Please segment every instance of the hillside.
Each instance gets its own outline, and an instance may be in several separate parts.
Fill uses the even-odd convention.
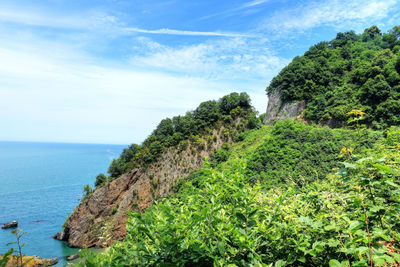
[[[282,109],[293,117],[302,113],[302,117],[308,121],[337,127],[346,125],[346,113],[353,109],[358,109],[368,113],[365,123],[379,130],[392,125],[400,125],[400,76],[400,26],[395,27],[387,33],[383,34],[375,25],[365,30],[363,34],[356,34],[352,31],[343,33],[338,33],[336,38],[328,42],[321,42],[311,47],[303,56],[297,57],[274,78],[266,90],[278,110]],[[270,118],[266,122],[271,123],[274,118],[280,119],[281,115]]]
[[[109,175],[98,175],[94,192],[87,188],[87,195],[68,220],[58,238],[74,246],[110,246],[106,253],[95,255],[86,250],[82,266],[331,266],[398,266],[400,262],[400,132],[399,123],[400,83],[400,30],[397,26],[384,35],[374,26],[359,35],[353,32],[339,33],[333,41],[316,44],[301,57],[297,57],[275,77],[267,88],[269,101],[266,115],[257,118],[246,94],[233,93],[216,101],[204,102],[195,110],[181,117],[163,120],[154,132],[140,145],[131,145],[110,165]],[[261,120],[270,125],[259,125]]]
[[[365,266],[372,262],[378,266],[400,262],[399,246],[400,236],[400,172],[399,155],[400,129],[392,128],[383,133],[367,130],[357,131],[305,125],[300,122],[286,120],[276,124],[245,132],[238,136],[239,141],[226,150],[229,155],[227,160],[216,165],[206,163],[204,167],[194,172],[174,187],[176,193],[158,201],[143,213],[131,212],[127,224],[127,235],[124,241],[115,243],[105,254],[95,255],[88,252],[84,264],[91,266],[241,266],[260,265],[287,266]]]
[[[132,210],[142,211],[153,204],[154,200],[170,195],[173,186],[182,178],[186,177],[194,170],[201,167],[205,158],[210,158],[217,163],[222,156],[215,152],[222,147],[229,147],[234,137],[247,129],[258,127],[261,122],[257,120],[248,95],[244,93],[233,93],[215,101],[202,102],[197,109],[185,115],[163,120],[148,138],[141,145],[133,144],[123,151],[120,157],[112,162],[109,169],[110,176],[100,174],[97,178],[95,183],[97,187],[93,191],[89,185],[85,187],[86,195],[65,222],[62,232],[58,233],[54,237],[60,240],[67,241],[69,246],[76,247],[103,247],[115,240],[123,240],[126,232],[127,211]]]

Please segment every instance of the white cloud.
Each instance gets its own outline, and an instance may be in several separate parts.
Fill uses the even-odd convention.
[[[181,30],[165,28],[152,30],[133,27],[126,27],[117,17],[109,15],[105,13],[92,11],[87,11],[82,14],[77,15],[73,14],[66,16],[63,14],[53,15],[49,15],[49,12],[26,10],[17,9],[13,8],[0,6],[0,22],[13,23],[30,26],[39,26],[43,27],[67,29],[82,30],[94,30],[102,32],[106,31],[111,32],[114,34],[124,34],[122,35],[139,33],[148,34],[171,35],[198,36],[231,37],[242,37],[253,38],[258,37],[254,34],[214,31],[199,31]]]
[[[291,10],[281,11],[272,17],[265,20],[262,24],[261,28],[266,28],[275,30],[277,32],[297,30],[305,30],[320,26],[328,25],[337,28],[349,27],[350,22],[353,28],[356,27],[357,23],[367,23],[369,24],[378,22],[382,19],[387,17],[396,7],[399,2],[398,0],[386,0],[382,1],[376,0],[354,0],[350,1],[336,0],[332,0],[330,1],[317,2],[311,1],[306,3]]]
[[[170,29],[166,29],[168,28],[153,30],[149,30],[137,28],[128,27],[126,28],[121,28],[121,31],[128,33],[134,32],[135,33],[157,34],[174,35],[200,36],[207,36],[228,37],[244,37],[253,38],[257,36],[253,34],[232,33],[228,32],[217,32],[195,31],[180,30]]]
[[[138,71],[129,66],[109,66],[101,62],[92,62],[75,50],[69,50],[57,43],[45,42],[34,39],[19,45],[11,41],[0,44],[0,87],[0,121],[3,129],[0,133],[0,140],[62,141],[75,142],[124,143],[141,142],[151,132],[161,119],[181,114],[196,107],[201,101],[216,99],[235,90],[240,91],[247,90],[252,96],[257,98],[253,100],[262,113],[266,107],[266,97],[263,92],[265,81],[241,84],[233,81],[212,81],[206,77],[201,76],[162,73],[153,69]],[[58,52],[64,50],[64,55]]]
[[[272,0],[252,0],[254,1],[250,1],[243,3],[243,4],[236,7],[219,12],[214,13],[204,16],[201,17],[197,19],[195,19],[199,21],[209,19],[215,17],[228,17],[240,14],[243,15],[243,11],[251,9],[255,9],[254,8],[267,3],[271,1]]]
[[[145,68],[153,68],[161,70],[193,76],[205,77],[212,80],[256,80],[260,80],[267,81],[289,62],[289,60],[281,58],[268,49],[268,45],[267,41],[262,39],[252,40],[237,38],[226,40],[215,40],[187,46],[177,47],[171,47],[160,44],[146,38],[139,38],[141,46],[135,48],[142,53],[135,53],[131,60],[133,65]]]
[[[43,10],[36,9],[29,7],[23,9],[10,6],[0,5],[0,22],[18,24],[28,26],[38,26],[43,27],[67,29],[82,30],[86,30],[95,28],[104,29],[111,26],[119,25],[118,19],[115,17],[101,12],[93,11],[83,11],[79,14],[54,14],[54,11]]]
[[[244,3],[240,8],[241,8],[241,9],[253,7],[264,4],[268,2],[270,2],[270,0],[254,0],[252,1]]]

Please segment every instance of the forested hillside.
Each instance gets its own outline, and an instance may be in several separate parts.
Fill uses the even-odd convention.
[[[213,143],[213,137],[205,137],[215,129],[221,129],[225,142],[209,153],[202,167],[193,168],[183,179],[177,179],[171,188],[172,192],[140,210],[132,208],[126,224],[126,236],[124,240],[115,242],[105,253],[96,255],[86,250],[81,265],[90,266],[400,266],[400,128],[396,127],[400,122],[400,28],[396,27],[384,35],[374,26],[359,35],[353,32],[339,33],[333,41],[316,44],[301,57],[297,57],[273,79],[267,90],[269,94],[278,90],[282,103],[303,102],[307,105],[298,120],[283,120],[271,126],[261,126],[262,116],[257,118],[247,95],[234,93],[219,100],[204,102],[195,110],[181,117],[163,120],[154,132],[140,145],[131,145],[109,168],[110,177],[103,175],[96,182],[99,192],[124,173],[139,167],[144,170],[150,166],[158,168],[157,159],[167,152],[174,158],[170,151],[181,151],[188,143],[208,146]],[[340,127],[328,128],[321,123]]]
[[[177,116],[171,119],[164,119],[144,142],[140,145],[134,144],[125,149],[119,158],[113,161],[109,169],[109,175],[101,174],[97,176],[94,190],[87,184],[84,189],[85,194],[80,203],[64,223],[62,231],[56,234],[55,238],[66,242],[72,247],[104,247],[116,240],[123,240],[126,234],[126,228],[127,214],[129,210],[142,211],[152,205],[155,200],[165,197],[173,193],[173,186],[180,180],[188,176],[192,171],[201,168],[206,157],[215,165],[227,159],[226,152],[240,133],[249,129],[260,127],[261,123],[251,105],[249,96],[245,93],[232,93],[216,101],[209,101],[201,103],[194,111],[187,112],[185,116]]]
[[[171,147],[179,147],[180,150],[184,150],[188,145],[188,139],[192,140],[200,146],[204,143],[212,143],[214,140],[205,140],[200,137],[211,134],[213,129],[226,125],[225,135],[232,138],[235,133],[240,132],[246,129],[251,129],[256,127],[261,123],[256,117],[255,109],[251,106],[251,101],[249,97],[246,93],[232,93],[223,97],[217,101],[212,100],[201,103],[194,111],[187,112],[184,116],[176,116],[172,118],[167,118],[161,121],[157,127],[152,133],[141,145],[133,144],[124,150],[118,159],[113,160],[108,170],[110,177],[100,174],[97,178],[95,185],[99,186],[105,181],[114,179],[123,174],[137,167],[144,167],[156,161],[162,153]],[[230,125],[233,125],[235,120],[238,120],[238,124],[234,126],[233,132],[229,132]]]
[[[345,126],[347,112],[353,109],[358,109],[366,112],[368,116],[365,121],[368,125],[380,130],[391,125],[400,125],[400,26],[395,27],[387,33],[382,34],[379,28],[373,26],[365,30],[363,34],[356,34],[352,31],[343,33],[338,33],[336,38],[328,42],[321,42],[311,47],[303,56],[297,57],[275,77],[267,88],[268,95],[276,90],[280,90],[283,102],[306,101],[304,116],[306,120],[318,123],[327,123],[338,126]]]
[[[248,131],[238,136],[239,141],[227,150],[228,158],[213,167],[208,163],[175,186],[175,194],[157,202],[143,213],[131,212],[127,225],[127,235],[125,241],[116,243],[104,254],[94,255],[88,252],[82,265],[93,266],[285,266],[385,266],[397,266],[400,261],[399,247],[400,235],[400,163],[400,129],[392,128],[384,132],[376,132],[366,129],[357,131],[305,125],[287,119],[274,125]]]

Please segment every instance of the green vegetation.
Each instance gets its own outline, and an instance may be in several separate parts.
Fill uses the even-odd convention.
[[[289,120],[283,121],[277,123],[271,132],[270,138],[266,139],[248,157],[248,162],[247,175],[254,180],[260,179],[267,183],[272,187],[283,182],[293,181],[300,186],[315,180],[319,177],[325,177],[334,167],[338,167],[340,159],[337,158],[337,153],[343,147],[370,148],[382,134],[377,132],[365,131],[361,137],[355,132],[343,129],[336,129],[332,130],[327,127],[312,127]]]
[[[231,128],[234,121],[240,118],[242,121],[239,125],[235,126],[235,130],[240,131],[258,127],[260,122],[256,117],[256,113],[252,107],[250,97],[245,93],[232,93],[223,97],[217,101],[208,101],[201,103],[193,112],[188,112],[183,116],[179,116],[162,120],[150,136],[141,145],[133,144],[124,150],[118,159],[113,160],[108,170],[110,177],[100,174],[96,179],[95,185],[98,186],[107,181],[115,178],[128,171],[137,167],[144,167],[153,162],[165,151],[171,147],[179,147],[184,150],[188,139],[200,141],[199,146],[203,143],[200,137],[208,134],[211,130],[222,126],[226,127],[226,136],[230,135],[229,129]]]
[[[358,35],[353,32],[339,33],[333,41],[316,44],[303,57],[298,57],[275,77],[267,89],[268,94],[279,88],[284,102],[306,101],[304,118],[312,122],[348,127],[340,129],[308,125],[292,120],[279,121],[273,126],[259,126],[264,116],[256,118],[247,95],[232,94],[217,101],[204,102],[196,110],[181,117],[163,120],[150,137],[140,145],[131,145],[110,167],[111,178],[137,166],[143,167],[152,162],[165,150],[174,146],[186,149],[189,141],[199,147],[208,142],[217,141],[204,136],[213,128],[224,126],[222,135],[227,137],[220,149],[212,152],[209,162],[173,187],[175,194],[158,201],[142,213],[132,211],[127,222],[127,235],[124,241],[115,243],[103,254],[95,255],[87,251],[82,266],[330,266],[400,266],[400,127],[400,92],[400,27],[395,27],[385,35],[374,25]],[[235,133],[230,125],[239,118],[247,118]],[[101,176],[98,183],[107,179]]]
[[[102,173],[98,175],[97,175],[94,186],[97,187],[110,180],[110,179],[111,178],[106,175]]]
[[[337,34],[336,38],[329,42],[322,42],[312,46],[302,57],[297,57],[275,77],[267,88],[267,92],[271,93],[279,88],[284,102],[305,101],[307,105],[304,114],[306,119],[313,122],[329,123],[332,125],[341,126],[345,125],[346,113],[355,108],[363,111],[370,115],[366,117],[365,123],[377,129],[382,129],[391,125],[400,125],[400,73],[400,26],[396,26],[386,34],[382,34],[375,25],[365,30],[363,34],[356,35],[353,31]]]
[[[266,126],[240,134],[242,141],[220,151],[229,151],[229,158],[212,167],[209,163],[176,186],[174,195],[157,202],[143,213],[131,212],[127,227],[127,238],[122,242],[117,242],[104,254],[94,255],[87,252],[84,266],[248,266],[253,265],[292,266],[382,266],[400,262],[400,165],[398,160],[400,156],[400,129],[392,127],[383,133],[364,129],[358,131],[305,125],[288,119],[273,126]]]
[[[0,267],[4,267],[8,266],[8,264],[13,256],[13,253],[16,252],[15,260],[14,264],[18,267],[22,267],[26,265],[29,261],[33,260],[31,259],[27,261],[23,261],[23,257],[22,248],[26,246],[26,244],[24,243],[20,243],[22,242],[21,238],[27,233],[21,231],[23,231],[24,230],[18,228],[13,230],[10,233],[15,236],[16,240],[15,242],[8,243],[7,246],[13,244],[17,245],[18,250],[15,251],[13,248],[9,249],[4,255],[0,255]]]

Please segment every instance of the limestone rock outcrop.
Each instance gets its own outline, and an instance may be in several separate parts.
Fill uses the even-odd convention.
[[[288,103],[283,103],[281,99],[281,93],[279,89],[275,89],[272,93],[268,94],[268,104],[264,123],[267,125],[271,125],[278,121],[283,120],[287,118],[294,118],[300,115],[303,111],[306,105],[305,101]]]

